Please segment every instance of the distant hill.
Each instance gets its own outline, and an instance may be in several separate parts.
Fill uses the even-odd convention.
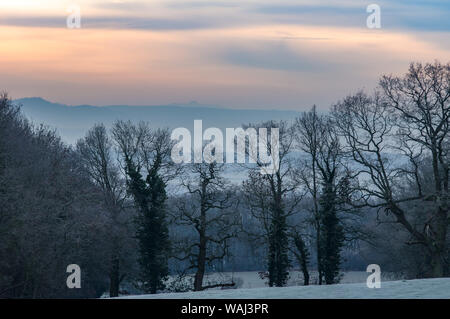
[[[110,127],[113,122],[118,119],[136,121],[147,121],[154,127],[166,127],[173,128],[180,127],[193,128],[193,121],[197,119],[203,120],[203,128],[216,127],[223,129],[230,127],[239,127],[243,124],[272,120],[291,120],[300,114],[294,111],[274,110],[244,110],[221,108],[201,105],[194,103],[184,105],[129,106],[125,105],[103,106],[82,105],[72,106],[50,102],[41,98],[22,98],[14,101],[22,106],[22,110],[27,117],[36,123],[42,123],[56,129],[65,141],[69,143],[74,143],[80,138],[96,123],[104,123],[106,127]]]

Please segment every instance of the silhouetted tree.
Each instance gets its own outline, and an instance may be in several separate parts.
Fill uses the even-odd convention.
[[[137,126],[129,122],[117,121],[114,125],[112,132],[122,158],[124,170],[126,174],[128,190],[133,197],[138,214],[136,221],[137,229],[136,235],[139,242],[141,273],[139,280],[140,285],[144,291],[154,294],[159,290],[164,288],[164,281],[168,275],[168,261],[170,249],[170,244],[167,223],[166,199],[167,199],[165,178],[169,178],[168,174],[164,174],[171,165],[170,154],[172,144],[167,130],[161,130],[151,131],[147,124],[141,123]],[[146,178],[141,174],[146,173]]]

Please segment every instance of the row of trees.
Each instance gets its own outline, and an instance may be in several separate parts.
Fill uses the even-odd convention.
[[[79,152],[64,144],[54,132],[41,126],[36,127],[30,123],[21,115],[17,106],[13,105],[7,95],[3,94],[0,99],[0,297],[25,297],[29,298],[98,296],[103,292],[108,282],[108,273],[112,267],[115,238],[120,232],[131,233],[130,224],[118,229],[115,212],[112,208],[112,200],[95,183],[90,172],[85,170]],[[82,269],[82,289],[69,290],[66,286],[66,266],[75,263],[79,264]],[[128,242],[129,259],[123,264],[131,267],[133,248],[132,242]],[[125,214],[133,214],[132,210],[128,210]]]
[[[227,167],[220,163],[175,165],[170,157],[173,144],[168,129],[152,129],[148,124],[117,121],[109,131],[101,124],[96,125],[73,147],[65,146],[54,133],[43,127],[35,127],[24,118],[6,95],[1,96],[0,122],[0,296],[25,297],[99,295],[108,284],[110,296],[117,296],[125,283],[133,283],[142,291],[152,293],[165,290],[169,273],[193,274],[190,289],[198,291],[214,287],[233,286],[233,282],[204,283],[205,274],[216,266],[232,260],[232,252],[248,243],[252,251],[264,246],[266,263],[259,266],[268,270],[268,285],[286,286],[290,268],[297,265],[302,272],[305,286],[312,282],[311,268],[317,269],[317,284],[339,283],[344,250],[354,246],[371,263],[387,264],[391,270],[418,277],[439,277],[449,275],[449,218],[448,214],[450,82],[450,64],[412,64],[404,77],[383,76],[377,90],[371,95],[360,91],[333,105],[329,113],[319,113],[314,107],[289,123],[273,121],[245,126],[245,129],[276,126],[279,130],[279,170],[271,174],[259,174],[263,163],[240,168],[249,174],[241,186],[233,184],[226,179]],[[66,289],[62,267],[75,261],[82,267],[85,285],[81,291],[76,292]],[[406,265],[398,259],[406,256],[413,261]],[[391,228],[398,230],[398,237],[392,235]]]
[[[423,258],[422,276],[439,277],[448,275],[449,269],[449,206],[449,148],[450,84],[450,64],[412,64],[404,77],[384,76],[380,79],[379,88],[371,95],[361,92],[348,96],[333,106],[329,114],[319,115],[315,108],[299,117],[291,127],[280,122],[280,170],[273,175],[261,176],[253,173],[244,185],[253,210],[257,211],[257,217],[262,220],[267,233],[269,284],[280,286],[285,284],[289,267],[288,252],[289,227],[296,227],[287,220],[296,211],[305,189],[312,201],[312,225],[315,230],[316,253],[319,282],[334,283],[339,279],[339,267],[341,263],[341,250],[344,243],[356,239],[370,241],[371,232],[355,226],[352,216],[358,216],[361,209],[374,208],[378,213],[384,210],[386,217],[378,219],[384,223],[397,223],[407,235],[407,245],[419,245]],[[301,232],[294,231],[293,236],[300,265],[306,260]],[[301,150],[304,158],[300,165],[295,165],[295,156],[289,156],[296,150]],[[265,123],[267,127],[274,123]]]

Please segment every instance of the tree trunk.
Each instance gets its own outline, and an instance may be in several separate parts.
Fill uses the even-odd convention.
[[[310,277],[308,269],[308,261],[309,255],[307,249],[303,240],[300,235],[296,235],[294,239],[294,243],[298,251],[295,255],[297,258],[301,268],[302,274],[303,272],[304,284],[305,286],[309,285]]]
[[[200,239],[199,252],[198,256],[197,269],[195,276],[194,285],[194,291],[202,291],[203,289],[203,280],[205,271],[206,257],[206,239],[204,234],[201,234]]]
[[[444,276],[444,264],[442,256],[439,251],[433,251],[431,255],[431,278],[439,278]]]
[[[118,259],[115,255],[112,257],[112,261],[110,275],[110,297],[118,297],[119,295],[120,277],[119,258]]]
[[[322,285],[323,278],[322,265],[322,257],[321,250],[322,252],[321,245],[321,238],[320,221],[318,216],[316,216],[316,241],[317,259],[318,279],[319,280],[318,285]]]
[[[446,248],[447,226],[448,228],[447,215],[447,209],[444,204],[438,208],[438,211],[436,215],[436,220],[434,228],[435,236],[431,249],[431,274],[433,278],[444,277],[445,273],[445,266],[444,257]]]
[[[317,266],[319,281],[319,285],[322,285],[322,280],[323,276],[322,271],[322,267],[321,244],[320,246],[321,238],[320,219],[319,212],[317,194],[318,193],[317,188],[316,165],[317,158],[314,152],[312,160],[313,182],[313,195],[314,207],[314,211],[316,226],[316,242],[317,262]],[[315,115],[315,109],[314,112]]]

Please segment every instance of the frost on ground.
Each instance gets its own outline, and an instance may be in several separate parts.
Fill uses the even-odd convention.
[[[205,275],[204,282],[210,284],[220,282],[234,282],[237,284],[237,288],[263,288],[268,286],[267,279],[261,279],[257,271],[245,271],[243,272],[236,272],[210,273]],[[365,283],[369,274],[364,271],[345,271],[347,272],[342,272],[340,282],[344,284],[353,283]],[[286,286],[301,286],[304,282],[302,273],[299,271],[291,270],[289,273],[289,277]],[[382,272],[381,277],[383,281],[390,281],[405,278],[399,278],[392,274],[387,272]],[[315,271],[310,271],[310,284],[318,284],[318,273]]]
[[[329,298],[338,299],[365,299],[378,298],[382,299],[421,298],[427,298],[450,299],[450,278],[438,278],[436,279],[402,280],[400,281],[387,281],[381,283],[381,288],[368,288],[365,283],[360,283],[342,284],[323,286],[314,285],[308,286],[296,286],[276,288],[231,289],[225,290],[215,290],[199,292],[175,293],[171,293],[151,295],[141,295],[127,296],[122,298],[143,299],[254,299],[325,299]]]

